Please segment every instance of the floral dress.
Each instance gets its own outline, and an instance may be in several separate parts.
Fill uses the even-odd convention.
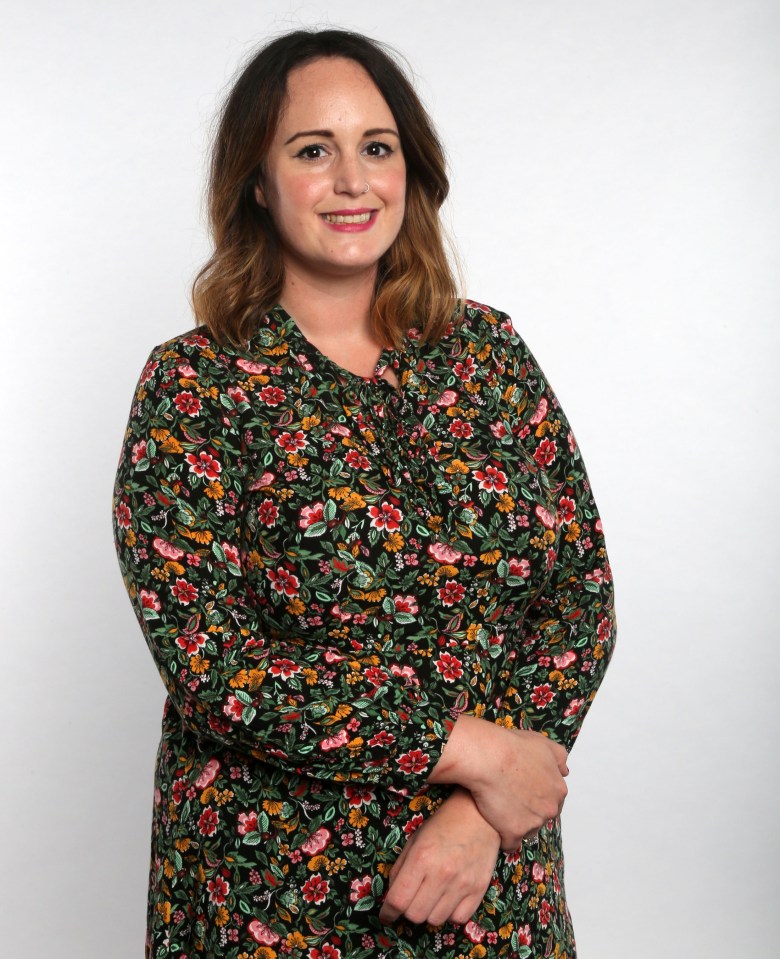
[[[423,344],[412,329],[400,350],[386,350],[370,379],[349,373],[319,353],[280,306],[270,311],[244,349],[218,345],[202,328],[177,337],[154,349],[139,379],[121,456],[113,503],[116,544],[128,592],[168,693],[156,769],[147,942],[148,959],[211,957],[230,959],[390,959],[575,956],[574,940],[564,893],[560,822],[548,821],[537,842],[499,857],[491,884],[476,915],[465,926],[383,925],[378,916],[391,867],[408,836],[436,810],[450,789],[426,784],[456,718],[464,712],[510,727],[534,729],[571,748],[610,658],[614,633],[611,576],[596,507],[573,434],[545,379],[506,315],[469,300],[437,345]],[[392,367],[400,389],[382,377]]]

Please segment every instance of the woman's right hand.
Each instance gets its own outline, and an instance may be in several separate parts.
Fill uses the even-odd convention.
[[[459,717],[449,737],[441,757],[429,778],[431,783],[458,783],[470,791],[481,814],[501,836],[501,849],[516,850],[525,838],[536,833],[546,822],[559,814],[567,793],[564,777],[568,774],[566,749],[545,736],[530,730],[510,730],[487,721],[464,715]]]

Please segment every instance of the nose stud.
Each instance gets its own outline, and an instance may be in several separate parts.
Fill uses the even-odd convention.
[[[369,192],[369,186],[368,182],[366,182],[364,190],[362,191],[365,195],[365,193]]]

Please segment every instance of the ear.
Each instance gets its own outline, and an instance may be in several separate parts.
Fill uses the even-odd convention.
[[[260,180],[258,179],[255,184],[254,189],[254,194],[257,204],[261,207],[266,208],[267,206],[265,199],[264,191],[261,184]]]

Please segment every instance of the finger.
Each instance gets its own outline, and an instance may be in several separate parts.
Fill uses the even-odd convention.
[[[380,920],[384,923],[391,923],[396,921],[400,915],[405,914],[407,909],[417,896],[422,880],[418,872],[409,868],[407,863],[407,868],[401,866],[395,876],[394,880],[387,893],[379,915]]]
[[[451,922],[460,925],[466,924],[474,915],[482,902],[484,897],[477,894],[473,894],[470,896],[466,897],[458,904],[449,917]]]
[[[447,890],[442,894],[439,884],[432,882],[428,879],[423,881],[409,906],[404,911],[406,918],[414,924],[420,924],[428,922],[434,925],[438,925],[445,921],[449,915],[453,905],[451,893],[448,897]],[[445,917],[440,921],[434,921],[434,917],[441,912]]]
[[[388,878],[388,885],[392,884],[402,865],[412,845],[414,838],[413,834],[406,843],[391,869]]]

